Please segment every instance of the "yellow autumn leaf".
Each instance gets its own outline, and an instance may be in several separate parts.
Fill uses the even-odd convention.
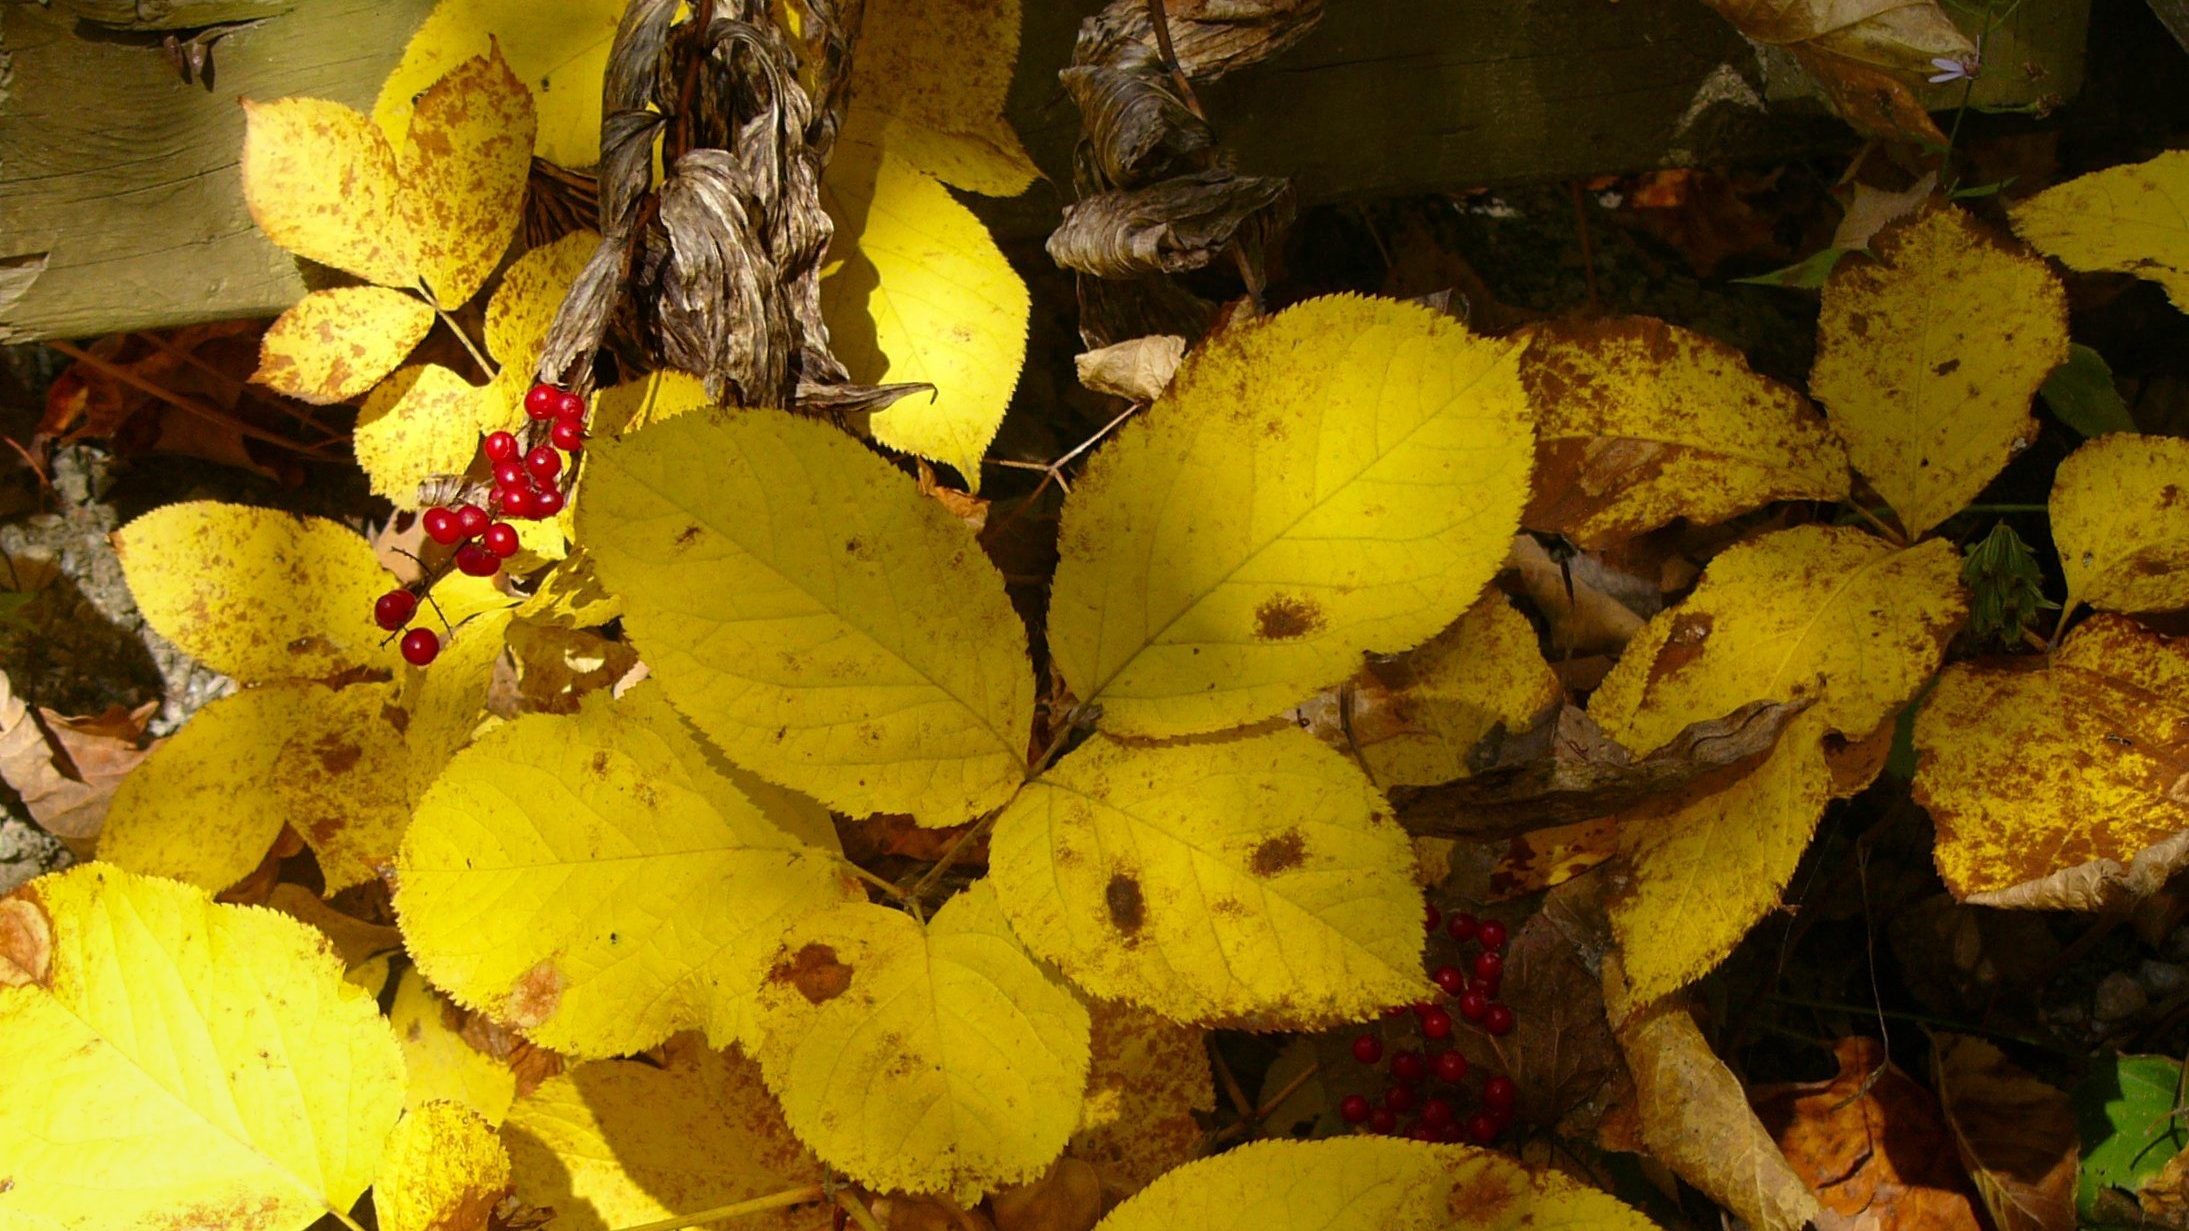
[[[1174,1170],[1113,1210],[1095,1228],[1100,1231],[1468,1231],[1655,1231],[1651,1222],[1617,1200],[1549,1168],[1527,1166],[1505,1154],[1461,1145],[1434,1145],[1385,1136],[1362,1135],[1309,1141],[1281,1140],[1255,1142]]]
[[[421,499],[419,486],[434,476],[463,473],[477,452],[479,405],[485,391],[436,363],[400,368],[368,392],[359,413],[352,439],[353,451],[375,494],[384,497],[400,509],[418,510],[431,502]]]
[[[828,425],[773,412],[687,414],[594,450],[578,525],[603,582],[625,602],[625,627],[669,699],[734,761],[846,813],[907,812],[930,824],[952,824],[1002,804],[1022,782],[1034,700],[1025,629],[968,529],[903,474]]]
[[[244,101],[246,132],[241,162],[244,197],[254,221],[273,243],[295,254],[387,287],[407,287],[417,280],[411,241],[399,222],[400,182],[393,148],[383,133],[351,108],[320,99],[289,98],[266,102]]]
[[[1398,652],[1427,640],[1466,610],[1506,556],[1527,492],[1534,440],[1517,374],[1518,343],[1475,337],[1450,318],[1418,305],[1339,295],[1308,301],[1267,320],[1220,334],[1187,357],[1165,395],[1094,455],[1065,507],[1049,619],[1049,644],[1064,678],[1080,702],[1101,704],[1103,726],[1125,734],[1174,735],[1219,730],[1273,715],[1354,672],[1363,652]]]
[[[249,689],[207,704],[122,781],[113,798],[98,844],[100,859],[132,872],[179,879],[216,894],[258,867],[285,823],[285,797],[274,768],[291,734],[312,724],[329,690],[313,683],[289,683]]]
[[[617,24],[626,6],[622,0],[565,0],[546,13],[535,0],[440,0],[410,39],[398,64],[383,83],[371,116],[392,143],[402,143],[411,128],[414,101],[436,81],[467,60],[498,51],[518,79],[531,87],[537,107],[537,154],[571,169],[590,167],[598,162],[602,80]]]
[[[1776,909],[1830,797],[1832,778],[1821,746],[1825,723],[1814,707],[1787,724],[1768,758],[1731,784],[1709,794],[1621,816],[1618,837],[1624,878],[1606,906],[1633,998],[1638,1002],[1656,999],[1692,982],[1727,958],[1754,925]]]
[[[917,382],[934,386],[934,393],[914,392],[870,417],[871,433],[884,445],[951,465],[977,494],[983,456],[1001,424],[1025,361],[1030,294],[978,219],[935,180],[897,156],[847,144],[838,147],[822,195],[837,229],[829,259],[835,268],[821,283],[821,306],[834,348],[854,379],[869,384]]]
[[[633,432],[692,410],[717,405],[716,399],[708,395],[702,378],[672,370],[659,370],[628,382],[601,391],[595,396],[591,430],[597,435],[618,435]]]
[[[2016,233],[2048,255],[2079,271],[2107,270],[2130,273],[2160,283],[2176,307],[2189,312],[2189,150],[2168,150],[2145,162],[2112,167],[2063,182],[2009,208]]]
[[[1080,1124],[1067,1145],[1066,1156],[1084,1161],[1094,1168],[1106,1203],[1114,1203],[1140,1190],[1159,1176],[1202,1155],[1207,1135],[1194,1115],[1215,1110],[1215,1084],[1203,1030],[1121,1002],[1098,1001],[1091,1004],[1091,1064]]]
[[[1721,341],[1647,317],[1562,320],[1533,328],[1520,374],[1539,422],[1535,486],[1523,522],[1532,529],[1564,534],[1587,549],[1607,546],[1681,518],[1702,524],[1721,522],[1775,500],[1843,500],[1849,488],[1845,448],[1804,397],[1753,371],[1739,351]]]
[[[428,670],[408,672],[397,682],[356,684],[319,698],[311,713],[286,738],[272,769],[281,816],[313,848],[329,894],[382,875],[389,867],[419,799],[477,726],[509,616],[504,611],[471,620],[446,639],[441,654]]]
[[[860,902],[807,916],[792,927],[761,987],[759,1061],[793,1131],[832,1167],[873,1188],[967,1194],[1035,1178],[1057,1157],[1078,1124],[1090,1057],[1088,1012],[1019,946],[988,883],[983,880],[950,900],[924,925],[910,915]]]
[[[494,1206],[512,1191],[510,1160],[492,1126],[475,1111],[457,1102],[435,1101],[409,1109],[387,1140],[385,1160],[372,1188],[378,1231],[486,1231]]]
[[[1270,733],[1161,745],[1126,744],[1100,735],[1069,754],[1006,806],[991,835],[990,876],[1014,929],[1032,950],[1093,995],[1135,1002],[1177,1020],[1210,1023],[1245,1020],[1258,1029],[1305,1029],[1368,1017],[1384,1006],[1426,999],[1432,992],[1422,973],[1421,895],[1413,883],[1411,845],[1383,799],[1350,760],[1288,724]]]
[[[1938,827],[1934,856],[1942,879],[1958,898],[1988,905],[2090,910],[2127,896],[2152,893],[2189,860],[2189,780],[2183,773],[2181,732],[2189,727],[2189,640],[2163,637],[2118,616],[2099,614],[2075,629],[2049,660],[1957,663],[1946,670],[1918,713],[1914,738],[1920,757],[1913,790]]]
[[[501,1124],[516,1096],[516,1077],[510,1066],[470,1045],[448,1022],[453,1007],[413,968],[404,970],[398,981],[388,1017],[402,1048],[406,1072],[405,1108],[413,1113],[435,1102],[455,1103],[471,1109],[492,1126]]]
[[[1564,696],[1562,685],[1541,654],[1535,630],[1499,591],[1491,589],[1448,628],[1416,649],[1390,659],[1369,661],[1350,681],[1301,705],[1296,714],[1307,729],[1342,752],[1356,756],[1377,787],[1438,785],[1470,776],[1469,756],[1481,741],[1501,729],[1510,734],[1522,733]]]
[[[398,162],[403,189],[398,199],[400,220],[412,239],[417,272],[427,292],[444,308],[453,309],[470,300],[499,262],[521,220],[534,143],[535,121],[532,97],[496,49],[458,63],[417,97]]]
[[[2049,505],[2052,533],[2067,583],[2068,611],[2084,603],[2106,610],[2137,612],[2189,608],[2189,440],[2114,432],[2085,442],[2057,468]]]
[[[200,501],[165,506],[137,518],[117,531],[113,540],[135,603],[154,630],[202,664],[247,684],[290,679],[323,679],[356,667],[392,668],[399,660],[372,618],[372,602],[392,584],[363,537],[331,521],[240,505]]]
[[[291,397],[318,405],[356,398],[394,370],[433,326],[433,310],[413,294],[378,286],[358,286],[312,291],[282,313],[262,337],[259,365],[250,380]]]
[[[513,1024],[541,1044],[578,1056],[614,1055],[643,1050],[685,1027],[702,1027],[716,1043],[752,1043],[752,994],[784,928],[801,915],[854,897],[835,860],[778,830],[720,773],[653,687],[646,685],[613,702],[596,692],[574,716],[532,715],[499,727],[456,756],[419,805],[397,860],[396,910],[417,967],[458,1002]]]
[[[600,583],[589,552],[581,546],[575,549],[542,581],[532,595],[517,607],[516,615],[520,620],[574,629],[597,628],[620,616],[622,609],[621,601]]]
[[[1589,713],[1611,737],[1640,757],[1661,748],[1692,723],[1720,717],[1752,701],[1810,699],[1826,730],[1862,739],[1893,715],[1938,669],[1947,643],[1967,616],[1967,600],[1959,582],[1959,557],[1949,542],[1934,539],[1900,550],[1858,529],[1812,525],[1771,533],[1729,549],[1714,558],[1688,600],[1653,617],[1633,639],[1591,699]]]
[[[1019,0],[969,0],[940,6],[915,0],[872,0],[862,14],[851,82],[852,106],[846,127],[851,142],[878,142],[920,170],[958,188],[993,196],[1015,196],[1031,185],[1039,173],[1003,114],[1017,60],[1021,17]]]
[[[1854,468],[1889,502],[1910,534],[1919,537],[1969,503],[2038,432],[2029,405],[2046,378],[2068,355],[2066,293],[2042,260],[1994,238],[1958,207],[1940,203],[1884,230],[1872,246],[1877,260],[1841,260],[1824,287],[1811,391],[1826,407]]]
[[[276,911],[216,904],[196,888],[90,863],[31,882],[0,905],[0,1086],[16,1095],[0,1101],[0,1163],[10,1182],[0,1193],[0,1226],[128,1231],[154,1226],[229,1226],[243,1210],[264,1231],[301,1231],[327,1213],[345,1214],[373,1177],[402,1103],[402,1061],[394,1039],[369,997],[343,981],[341,965],[314,929]]]
[[[514,1104],[502,1133],[514,1166],[517,1197],[531,1206],[554,1209],[556,1231],[610,1231],[763,1197],[822,1181],[822,1166],[790,1133],[754,1062],[736,1054],[708,1051],[684,1035],[671,1042],[667,1066],[623,1060],[595,1060],[549,1078]],[[749,1214],[730,1225],[740,1231],[808,1231],[827,1220],[818,1191],[798,1206]]]
[[[479,403],[475,429],[482,434],[498,430],[516,431],[525,421],[521,400],[534,382],[534,373],[555,315],[578,275],[597,248],[601,238],[594,232],[581,230],[529,251],[511,262],[484,313],[484,343],[499,367],[497,378]],[[598,405],[592,431],[603,431]]]

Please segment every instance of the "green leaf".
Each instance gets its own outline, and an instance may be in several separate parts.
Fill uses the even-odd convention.
[[[2085,1227],[2134,1226],[2140,1213],[2133,1194],[2189,1144],[2189,1132],[2175,1112],[2182,1076],[2180,1064],[2163,1056],[2122,1056],[2099,1061],[2071,1096],[2083,1149],[2077,1189],[2077,1214]]]
[[[2083,344],[2071,344],[2069,358],[2049,376],[2039,391],[2056,418],[2086,439],[2114,432],[2135,432],[2136,426],[2114,384],[2110,368],[2099,353]]]
[[[1817,289],[1822,287],[1842,257],[1853,249],[1827,247],[1792,265],[1751,277],[1732,279],[1734,283],[1804,289]]]

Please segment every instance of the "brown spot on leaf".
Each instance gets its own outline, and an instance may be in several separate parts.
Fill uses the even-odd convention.
[[[1285,596],[1274,596],[1261,604],[1256,610],[1256,636],[1262,640],[1284,640],[1300,638],[1323,627],[1325,614],[1319,605],[1307,600]]]
[[[828,945],[812,941],[799,949],[788,962],[777,962],[768,976],[771,982],[792,985],[813,1005],[822,1004],[843,994],[850,986],[855,973],[854,968],[838,961],[835,950]]]
[[[1961,361],[1957,358],[1950,358],[1934,366],[1934,375],[1943,377],[1951,374],[1961,366]]]
[[[1119,932],[1127,936],[1136,935],[1145,923],[1145,904],[1140,885],[1133,877],[1120,872],[1113,875],[1105,890],[1105,900],[1110,919]]]
[[[521,978],[511,992],[502,1014],[505,1020],[521,1029],[536,1027],[553,1015],[559,1005],[560,997],[567,985],[565,977],[548,959],[537,964]]]
[[[50,975],[52,936],[50,921],[37,901],[25,894],[0,900],[0,986],[18,986],[34,982],[44,985]]]
[[[1305,857],[1305,844],[1303,835],[1296,828],[1287,830],[1282,834],[1265,840],[1255,847],[1249,862],[1249,867],[1253,874],[1265,879],[1301,865]]]
[[[330,776],[340,776],[355,767],[362,757],[363,751],[360,746],[329,736],[321,739],[315,747],[315,752],[325,773]]]
[[[704,531],[698,523],[691,523],[675,537],[674,545],[678,547],[687,547],[699,538]]]
[[[1504,1167],[1479,1166],[1464,1169],[1449,1193],[1449,1209],[1456,1225],[1479,1226],[1499,1226],[1507,1224],[1516,1204],[1522,1197],[1521,1185],[1526,1182],[1522,1174]]]
[[[606,776],[609,765],[609,754],[604,750],[598,750],[592,756],[589,762],[590,772],[597,776]]]

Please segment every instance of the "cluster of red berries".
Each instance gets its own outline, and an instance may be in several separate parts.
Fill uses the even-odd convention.
[[[1338,1108],[1345,1121],[1384,1134],[1401,1134],[1420,1141],[1457,1141],[1463,1137],[1480,1145],[1491,1144],[1512,1121],[1517,1090],[1509,1077],[1495,1074],[1482,1083],[1480,1109],[1461,1121],[1456,1104],[1471,1066],[1458,1050],[1393,1049],[1386,1064],[1386,1043],[1378,1033],[1361,1033],[1350,1046],[1355,1061],[1372,1068],[1384,1064],[1390,1079],[1379,1101],[1358,1093],[1344,1097]],[[1430,975],[1452,1007],[1428,1002],[1385,1009],[1385,1019],[1403,1018],[1411,1011],[1423,1039],[1430,1043],[1449,1039],[1457,1026],[1454,1016],[1495,1037],[1510,1033],[1516,1021],[1511,1007],[1498,1002],[1508,930],[1504,922],[1457,912],[1447,920],[1431,905],[1425,922],[1431,933],[1442,927],[1456,943],[1479,945],[1466,972],[1451,964],[1438,966]]]
[[[427,508],[420,517],[425,534],[439,545],[456,548],[450,561],[456,570],[471,576],[491,577],[520,547],[518,532],[506,519],[539,520],[556,517],[565,506],[565,454],[575,456],[585,443],[586,400],[579,394],[541,382],[527,391],[523,407],[535,426],[524,430],[528,438],[539,436],[539,425],[545,425],[546,441],[527,446],[512,432],[498,431],[485,435],[480,449],[491,468],[493,487],[486,509],[475,503]],[[407,628],[417,610],[417,592],[401,587],[378,597],[374,613],[376,625],[392,633]],[[440,651],[440,637],[428,628],[413,628],[403,634],[399,648],[405,660],[419,667],[431,663]]]

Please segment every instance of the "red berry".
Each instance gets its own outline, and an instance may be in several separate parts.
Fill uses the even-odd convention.
[[[497,431],[488,434],[484,439],[481,450],[490,462],[497,463],[514,459],[519,455],[518,442],[512,434],[506,431]]]
[[[1409,1083],[1421,1081],[1426,1073],[1426,1066],[1422,1056],[1418,1053],[1410,1050],[1401,1050],[1392,1057],[1390,1069],[1394,1078],[1400,1082]]]
[[[1383,1047],[1381,1041],[1374,1036],[1363,1034],[1354,1039],[1351,1046],[1352,1055],[1359,1063],[1371,1065],[1378,1063],[1383,1057]]]
[[[502,488],[497,493],[504,515],[511,518],[528,519],[532,517],[533,493],[527,488]]]
[[[1432,1067],[1438,1079],[1449,1084],[1457,1084],[1466,1078],[1469,1066],[1466,1057],[1459,1052],[1450,1050],[1437,1054],[1432,1061]]]
[[[586,413],[586,402],[582,396],[572,391],[560,391],[552,412],[556,418],[564,420],[582,420]]]
[[[486,528],[481,538],[482,545],[497,558],[507,559],[519,550],[520,543],[518,534],[514,527],[505,522],[495,522]]]
[[[416,596],[406,589],[394,589],[380,596],[375,602],[374,611],[375,622],[382,630],[393,631],[405,627],[410,621],[417,607]]]
[[[554,447],[565,452],[574,453],[580,450],[586,437],[582,424],[575,420],[559,419],[551,426],[549,440]]]
[[[1377,1107],[1372,1110],[1369,1120],[1369,1125],[1372,1130],[1378,1133],[1390,1133],[1396,1128],[1396,1115],[1387,1108]]]
[[[417,628],[406,633],[400,643],[400,650],[405,660],[413,665],[422,667],[429,664],[437,657],[440,647],[439,637],[429,629]]]
[[[1464,991],[1466,984],[1465,974],[1456,967],[1449,965],[1444,965],[1437,968],[1432,975],[1432,979],[1446,994],[1456,996]]]
[[[541,445],[532,449],[524,458],[524,468],[538,481],[544,483],[551,481],[561,472],[563,461],[561,453],[551,446]]]
[[[1515,1112],[1511,1107],[1504,1108],[1491,1108],[1487,1110],[1499,1132],[1509,1126],[1515,1117]]]
[[[487,528],[491,520],[486,511],[475,504],[467,503],[456,509],[460,529],[464,537],[469,538],[477,536]]]
[[[1503,1004],[1492,1004],[1488,1006],[1483,1024],[1485,1029],[1494,1036],[1503,1036],[1511,1031],[1515,1024],[1515,1015],[1511,1008]]]
[[[1339,1109],[1341,1117],[1349,1123],[1360,1124],[1368,1120],[1372,1110],[1370,1102],[1365,1096],[1358,1094],[1347,1095],[1341,1102]]]
[[[1415,1091],[1411,1086],[1401,1083],[1395,1083],[1387,1088],[1384,1098],[1384,1106],[1395,1112],[1405,1112],[1412,1109],[1416,1101]]]
[[[542,382],[532,386],[525,395],[524,404],[527,415],[534,420],[544,420],[552,416],[563,394],[552,385]]]
[[[554,517],[564,508],[565,498],[560,490],[550,487],[533,492],[531,499],[532,516],[536,519],[545,519]]]
[[[1478,1112],[1469,1118],[1466,1124],[1466,1133],[1469,1139],[1479,1145],[1489,1145],[1499,1133],[1499,1127],[1493,1116],[1486,1112]]]
[[[495,463],[492,473],[496,486],[506,489],[527,487],[529,480],[525,467],[521,462],[514,460]]]
[[[444,507],[436,507],[425,510],[422,521],[426,534],[437,543],[450,546],[463,537],[459,519],[456,513]]]
[[[1483,979],[1481,978],[1469,980],[1469,986],[1482,992],[1485,997],[1494,1000],[1499,997],[1501,986],[1501,977]]]
[[[1460,1015],[1470,1022],[1481,1022],[1486,1014],[1489,1004],[1489,998],[1477,989],[1470,988],[1458,998],[1457,1005]]]
[[[499,559],[490,551],[475,543],[467,543],[456,552],[455,561],[458,570],[468,575],[481,577],[492,576],[500,569]]]
[[[1491,1078],[1486,1082],[1482,1091],[1482,1100],[1485,1106],[1491,1110],[1510,1109],[1514,1104],[1517,1091],[1515,1085],[1509,1077],[1500,1075]]]
[[[1384,1008],[1380,1014],[1387,1019],[1400,1017],[1407,1012],[1407,1006],[1401,1005],[1395,1005]]]
[[[1508,937],[1507,926],[1503,921],[1496,919],[1483,920],[1479,927],[1478,938],[1481,944],[1488,949],[1502,949]]]
[[[1421,1018],[1422,1034],[1430,1040],[1440,1040],[1449,1037],[1453,1028],[1453,1020],[1444,1008],[1433,1008]]]
[[[1437,1138],[1437,1129],[1424,1123],[1417,1122],[1410,1129],[1406,1135],[1411,1140],[1426,1143],[1434,1142]]]
[[[1453,1122],[1453,1108],[1448,1100],[1440,1098],[1431,1098],[1424,1102],[1419,1118],[1419,1124],[1433,1130],[1442,1128]]]
[[[1497,952],[1485,951],[1477,954],[1472,964],[1473,972],[1476,978],[1483,980],[1501,979],[1503,967],[1503,959]]]
[[[1452,915],[1447,925],[1447,933],[1453,939],[1463,943],[1476,937],[1479,923],[1473,915],[1465,912],[1459,912]]]
[[[1410,1006],[1411,1012],[1418,1018],[1425,1016],[1434,1006],[1429,1002],[1424,1001],[1415,1003]]]
[[[1439,909],[1431,902],[1425,906],[1425,930],[1433,932],[1437,929],[1441,921],[1441,914]]]

